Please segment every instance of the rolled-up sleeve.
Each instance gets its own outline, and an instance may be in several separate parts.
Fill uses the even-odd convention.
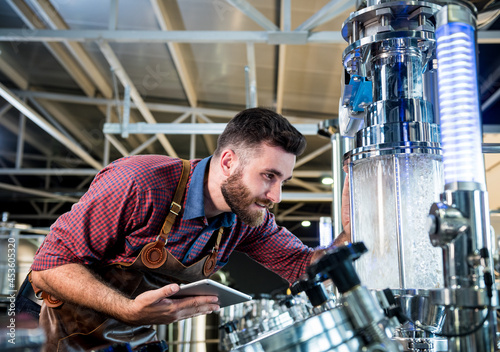
[[[292,283],[299,279],[305,272],[310,263],[314,249],[307,246],[288,230],[277,225],[273,213],[268,213],[265,220],[264,224],[255,228],[249,228],[248,234],[238,245],[237,250],[245,253],[250,257],[289,282]]]
[[[101,261],[105,255],[109,255],[116,247],[123,247],[123,234],[126,227],[130,226],[131,217],[139,200],[135,190],[133,180],[125,174],[124,170],[116,168],[102,170],[93,181],[88,191],[77,203],[73,205],[70,211],[60,216],[51,227],[49,233],[36,254],[31,269],[37,271],[44,270],[70,263],[90,264]]]

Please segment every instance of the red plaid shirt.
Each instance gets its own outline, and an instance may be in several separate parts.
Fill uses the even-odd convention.
[[[155,240],[164,222],[181,173],[182,163],[180,159],[157,155],[143,155],[123,158],[115,161],[98,173],[88,190],[70,211],[60,216],[52,226],[51,230],[35,256],[31,270],[39,271],[70,263],[93,264],[105,265],[117,262],[132,262],[144,245]],[[258,227],[250,227],[244,224],[232,213],[223,213],[208,222],[203,210],[203,177],[210,158],[201,160],[191,160],[191,169],[181,212],[177,218],[168,237],[167,248],[183,265],[191,265],[211,251],[213,244],[208,242],[214,231],[222,226],[226,228],[220,246],[216,270],[226,265],[232,250],[241,251],[290,282],[296,281],[305,271],[310,262],[313,249],[306,246],[287,229],[277,226],[273,214],[268,212],[262,225]]]

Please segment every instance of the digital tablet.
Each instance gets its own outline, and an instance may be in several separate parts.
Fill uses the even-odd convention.
[[[220,308],[251,300],[251,296],[209,279],[205,279],[199,281],[187,284],[181,284],[179,292],[169,297],[173,298],[177,298],[193,296],[199,296],[214,295],[219,297]]]

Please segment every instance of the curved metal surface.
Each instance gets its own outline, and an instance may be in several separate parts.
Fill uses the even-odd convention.
[[[336,351],[360,351],[363,345],[361,339],[355,335],[354,330],[345,313],[339,308],[335,308],[292,325],[283,329],[260,337],[254,341],[234,349],[234,351],[243,352],[300,352],[313,351],[317,352]]]
[[[400,154],[428,154],[433,155],[437,158],[441,159],[441,150],[438,143],[416,142],[397,142],[393,143],[385,143],[357,148],[350,151],[344,155],[344,165],[363,159],[378,156]]]

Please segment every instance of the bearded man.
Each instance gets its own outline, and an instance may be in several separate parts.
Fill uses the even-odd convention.
[[[200,160],[189,161],[158,155],[131,156],[117,160],[98,173],[86,194],[52,225],[50,232],[34,258],[30,279],[36,292],[44,298],[40,314],[40,322],[47,334],[46,351],[84,351],[110,342],[127,341],[134,347],[157,338],[151,324],[165,324],[219,310],[218,299],[214,296],[203,296],[175,299],[168,299],[180,289],[178,284],[207,278],[225,265],[232,251],[240,251],[292,283],[305,273],[307,267],[324,253],[324,249],[314,249],[306,246],[288,230],[277,225],[269,209],[281,200],[282,185],[291,178],[296,159],[305,149],[306,139],[282,116],[262,107],[242,111],[233,118],[220,136],[213,156]]]

